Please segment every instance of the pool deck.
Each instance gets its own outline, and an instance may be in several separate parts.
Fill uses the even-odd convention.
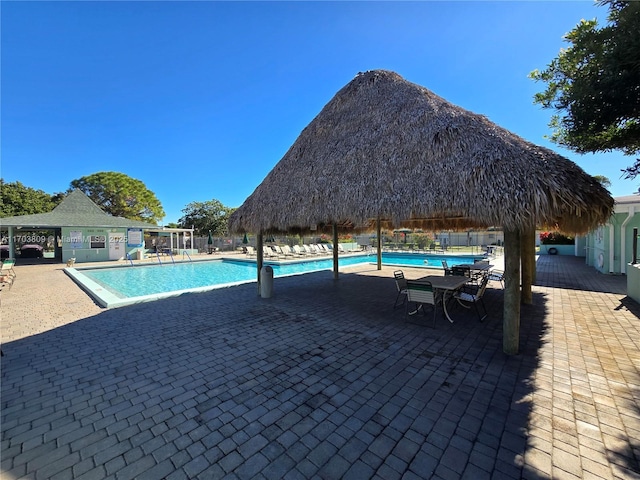
[[[575,257],[540,256],[533,305],[522,305],[521,354],[509,357],[502,353],[503,290],[493,283],[485,299],[490,318],[480,324],[474,314],[459,307],[451,312],[456,322],[450,325],[439,312],[435,331],[430,326],[430,317],[414,316],[406,323],[403,309],[392,309],[396,295],[391,266],[378,271],[370,265],[346,269],[335,282],[330,271],[275,279],[273,298],[259,298],[255,283],[107,310],[100,308],[63,272],[63,265],[18,265],[15,284],[1,293],[2,376],[1,479],[207,479],[211,478],[360,479],[515,479],[640,479],[640,305],[626,296],[626,277],[601,275]],[[425,275],[422,269],[402,268],[409,279]]]

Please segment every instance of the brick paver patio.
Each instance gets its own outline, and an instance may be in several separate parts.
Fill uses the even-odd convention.
[[[453,326],[439,314],[435,331],[430,326],[430,317],[411,317],[425,324],[405,323],[403,309],[391,309],[396,296],[391,267],[378,272],[370,266],[349,270],[335,283],[330,272],[275,279],[273,298],[261,300],[252,284],[109,310],[100,309],[61,271],[62,266],[18,266],[15,286],[2,294],[2,479],[183,479],[232,478],[299,479],[451,479],[640,478],[640,306],[625,296],[626,277],[600,275],[576,257],[540,257],[533,305],[522,307],[521,354],[510,357],[502,353],[502,290],[494,283],[485,296],[490,317],[481,325],[472,311],[455,308]],[[422,271],[404,268],[409,279],[423,275]]]

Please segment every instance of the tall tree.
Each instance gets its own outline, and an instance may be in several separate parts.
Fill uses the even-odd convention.
[[[178,222],[181,228],[190,228],[193,226],[196,234],[201,235],[206,235],[210,230],[213,235],[220,236],[228,235],[228,221],[229,215],[233,212],[234,208],[225,207],[219,200],[213,199],[205,202],[190,202],[182,211],[184,215]]]
[[[44,191],[25,186],[20,181],[6,183],[0,178],[0,217],[4,217],[42,213],[50,212],[63,198],[60,193],[53,196],[46,193]]]
[[[534,70],[530,75],[532,79],[546,83],[546,90],[535,95],[534,102],[544,107],[556,110],[549,124],[553,131],[550,139],[579,153],[619,150],[628,155],[636,155],[640,149],[640,2],[621,0],[602,0],[597,4],[609,7],[608,24],[599,28],[596,20],[583,20],[564,37],[570,46],[559,53],[543,71]],[[634,178],[640,171],[640,159],[636,159],[635,164],[623,170],[628,178]]]
[[[100,172],[71,181],[71,187],[81,190],[108,213],[112,215],[156,224],[164,217],[165,213],[160,202],[152,191],[148,189],[142,181],[130,177],[120,172]]]

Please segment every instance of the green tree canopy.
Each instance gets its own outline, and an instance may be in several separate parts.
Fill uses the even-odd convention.
[[[224,236],[228,234],[228,221],[229,215],[236,209],[225,207],[219,200],[214,199],[204,202],[190,202],[182,211],[184,216],[180,218],[178,222],[181,228],[189,228],[194,227],[195,234],[200,235],[207,235],[210,230],[213,235],[220,236]]]
[[[71,187],[82,191],[106,212],[112,215],[156,224],[164,217],[165,213],[160,202],[152,191],[148,190],[143,182],[118,172],[100,172],[71,181]]]
[[[50,212],[63,198],[62,194],[50,195],[41,190],[37,190],[33,188],[25,186],[20,181],[6,183],[0,178],[0,217],[27,215]]]
[[[601,175],[594,175],[593,177],[604,187],[608,189],[611,186],[611,182],[609,178],[605,176]]]
[[[546,90],[535,95],[534,102],[545,108],[553,109],[558,113],[553,115],[549,124],[553,131],[551,140],[580,153],[620,150],[628,155],[636,155],[640,149],[640,2],[620,0],[601,0],[598,5],[609,5],[608,24],[599,28],[596,20],[583,20],[564,37],[570,46],[559,53],[543,71],[534,70],[530,75],[532,79],[546,83]],[[634,165],[623,170],[628,178],[635,177],[640,171],[640,160],[636,160]]]

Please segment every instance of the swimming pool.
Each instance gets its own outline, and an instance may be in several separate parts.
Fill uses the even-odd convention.
[[[145,265],[108,267],[66,268],[66,272],[103,307],[113,307],[174,296],[189,292],[197,292],[247,283],[256,281],[256,261],[241,259],[217,259],[213,260]],[[471,263],[475,257],[471,257],[393,253],[384,252],[382,259],[384,265],[441,268],[441,263],[444,258],[451,263]],[[279,277],[332,269],[334,261],[330,258],[322,259],[306,259],[288,262],[264,262],[273,268],[274,277]],[[353,255],[339,257],[339,266],[343,267],[376,262],[376,255]]]

